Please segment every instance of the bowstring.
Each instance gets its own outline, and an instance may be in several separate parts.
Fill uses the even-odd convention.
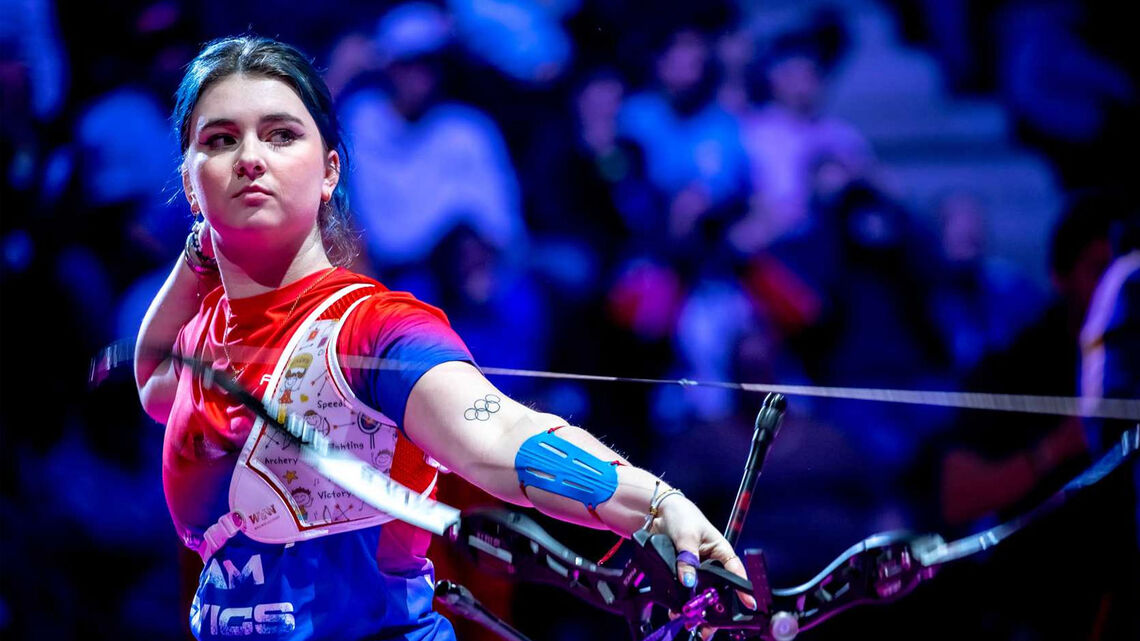
[[[557,372],[538,370],[491,367],[478,367],[482,373],[489,376],[516,377],[590,382],[680,386],[686,388],[718,388],[750,393],[777,393],[794,396],[947,407],[951,408],[1135,421],[1140,420],[1140,400],[1130,399],[1033,395],[853,387],[839,387],[695,380],[686,378],[666,379]],[[133,341],[121,339],[103,348],[91,363],[89,381],[93,387],[98,386],[116,368],[133,361],[135,350]],[[358,369],[402,369],[405,363],[400,360],[366,356],[350,356],[342,359],[342,366]],[[238,347],[235,351],[242,362],[276,362],[279,350]]]

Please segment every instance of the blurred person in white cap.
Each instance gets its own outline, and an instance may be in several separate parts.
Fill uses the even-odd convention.
[[[484,240],[499,249],[513,248],[524,240],[517,179],[499,129],[492,120],[472,106],[444,100],[441,89],[441,60],[452,40],[451,22],[439,8],[419,1],[398,6],[380,18],[374,37],[381,72],[378,82],[364,84],[342,98],[341,117],[355,150],[357,162],[352,200],[360,220],[370,261],[380,271],[396,270],[426,258],[448,232],[464,222]]]

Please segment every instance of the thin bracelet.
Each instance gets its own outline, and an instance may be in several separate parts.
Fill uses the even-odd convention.
[[[643,528],[649,527],[653,520],[659,516],[661,503],[669,496],[676,495],[684,496],[683,492],[677,488],[672,488],[657,496],[655,487],[654,497],[651,498],[649,512],[646,518],[646,522]]]
[[[656,479],[654,489],[649,501],[650,505],[650,509],[645,518],[642,529],[648,528],[654,518],[653,505],[655,501],[661,484],[661,479]]]

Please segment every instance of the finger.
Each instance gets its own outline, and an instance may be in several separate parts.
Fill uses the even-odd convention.
[[[694,544],[686,546],[679,542],[677,547],[681,548],[677,555],[676,569],[678,578],[683,585],[689,588],[695,587],[696,583],[696,568],[699,564],[699,558],[696,552],[697,546]]]
[[[734,554],[730,559],[723,561],[724,567],[731,572],[743,578],[748,579],[746,570],[740,558]],[[738,590],[737,593],[741,601],[748,609],[754,610],[758,607],[755,598],[751,595],[743,591]]]
[[[735,553],[726,539],[721,536],[709,552],[708,556],[720,562],[729,571],[748,581],[747,572],[741,560]],[[746,592],[738,590],[737,594],[744,606],[755,611],[756,607],[756,599]]]

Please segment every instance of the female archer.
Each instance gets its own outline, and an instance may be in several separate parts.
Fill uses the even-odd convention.
[[[276,438],[246,408],[207,385],[171,353],[215,363],[259,397],[299,416],[319,415],[332,448],[369,462],[414,491],[430,494],[442,465],[507,502],[533,507],[561,519],[626,535],[645,526],[670,536],[679,551],[678,579],[692,587],[699,559],[716,558],[742,577],[745,571],[729,545],[693,503],[652,474],[630,464],[585,431],[509,399],[484,378],[441,311],[342,267],[350,257],[344,178],[348,161],[329,91],[306,56],[287,44],[251,36],[212,41],[190,64],[178,90],[173,118],[181,143],[181,178],[190,210],[203,218],[192,230],[184,252],[149,309],[138,336],[135,368],[140,399],[148,414],[166,425],[163,459],[164,486],[171,515],[181,539],[203,557],[204,565],[191,612],[191,628],[200,640],[241,634],[263,639],[452,639],[449,622],[431,610],[433,580],[426,533],[390,518],[307,468],[289,440]]]

